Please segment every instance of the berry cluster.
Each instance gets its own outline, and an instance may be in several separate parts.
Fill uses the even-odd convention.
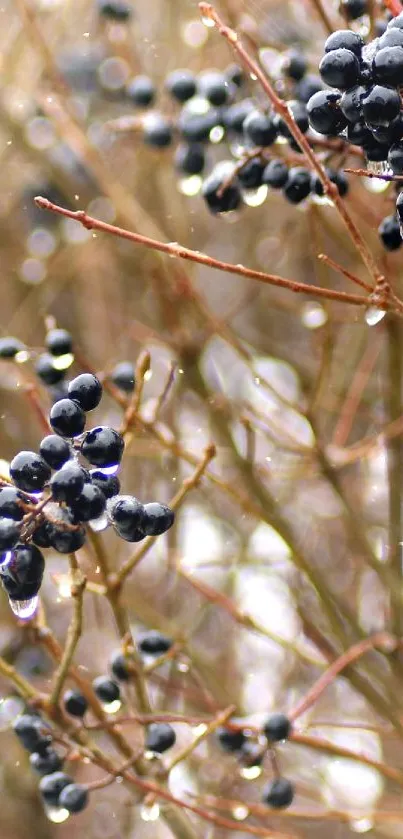
[[[45,561],[41,549],[51,548],[62,554],[75,552],[85,544],[87,524],[97,531],[110,525],[123,540],[136,543],[148,536],[161,535],[173,525],[174,513],[167,505],[156,502],[142,504],[136,497],[120,494],[120,483],[117,475],[124,449],[124,438],[112,427],[100,425],[86,430],[87,414],[99,405],[103,390],[100,380],[92,373],[83,373],[63,384],[63,394],[53,402],[48,419],[51,432],[41,440],[37,452],[22,450],[14,456],[9,467],[10,481],[3,480],[0,493],[0,578],[14,611],[22,617],[32,616],[44,573]],[[58,362],[61,358],[73,360],[71,335],[63,329],[52,329],[46,337],[46,351],[37,358],[35,368],[40,379],[53,386],[49,370],[65,375],[65,369]],[[134,372],[131,363],[123,362],[116,366],[110,377],[113,384],[127,394],[134,388]],[[14,337],[0,340],[0,358],[17,359],[21,352],[26,360],[26,348]]]
[[[264,740],[263,745],[248,737],[242,729],[231,729],[224,726],[217,729],[217,737],[221,746],[225,751],[236,755],[241,766],[245,768],[260,767],[263,762],[267,749],[274,750],[276,743],[286,741],[289,737],[292,730],[290,721],[286,715],[279,713],[270,715],[263,726],[262,732]],[[265,804],[276,809],[288,807],[292,803],[294,796],[294,786],[289,780],[278,774],[278,763],[276,759],[274,766],[277,776],[262,790],[262,799]]]

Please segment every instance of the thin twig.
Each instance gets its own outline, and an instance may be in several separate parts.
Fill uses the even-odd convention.
[[[72,555],[71,562],[71,595],[73,599],[73,616],[68,630],[66,642],[62,657],[59,665],[55,673],[50,696],[50,701],[52,705],[57,705],[65,681],[68,675],[70,666],[78,643],[80,639],[82,631],[83,603],[83,598],[86,585],[86,578],[81,573],[77,565],[74,555]]]

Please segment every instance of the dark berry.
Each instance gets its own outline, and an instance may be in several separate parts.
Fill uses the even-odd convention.
[[[238,179],[241,185],[246,189],[253,189],[261,186],[263,173],[265,168],[265,163],[258,158],[254,158],[247,161],[242,167],[238,173]]]
[[[299,100],[307,104],[310,98],[316,93],[323,90],[323,84],[321,78],[314,74],[307,74],[296,86],[295,93]]]
[[[100,701],[105,704],[110,704],[120,699],[120,689],[118,684],[114,681],[104,676],[100,676],[95,678],[92,684],[95,693]]]
[[[396,28],[403,29],[403,13],[399,13],[396,17],[394,17],[388,22],[387,29]]]
[[[39,785],[39,791],[46,803],[50,806],[58,807],[59,797],[63,789],[72,783],[72,778],[63,772],[57,771],[41,778]]]
[[[149,630],[139,635],[136,640],[138,648],[142,653],[149,655],[161,655],[169,650],[173,644],[173,640],[156,630]]]
[[[6,590],[11,596],[14,587],[38,582],[40,583],[42,579],[45,565],[44,557],[39,548],[32,544],[26,544],[22,543],[16,545],[13,549],[12,557],[6,566],[0,566],[0,571]]]
[[[291,732],[291,725],[290,721],[286,715],[279,713],[275,713],[270,716],[263,725],[263,731],[268,741],[275,742],[287,740]]]
[[[165,86],[167,90],[173,98],[182,103],[187,101],[195,95],[197,87],[196,78],[192,72],[186,69],[178,69],[170,73],[165,80]]]
[[[55,432],[63,437],[72,438],[81,435],[84,430],[86,419],[84,412],[78,403],[69,398],[65,398],[58,401],[52,406],[49,417],[50,424]]]
[[[301,167],[294,167],[289,170],[288,179],[283,189],[283,193],[287,199],[292,203],[297,204],[304,200],[309,194],[311,190],[311,177],[309,171]]]
[[[226,104],[230,95],[230,86],[228,81],[223,73],[214,71],[206,71],[199,76],[197,80],[198,92],[204,97],[214,106],[220,106]]]
[[[166,723],[151,723],[147,728],[145,743],[145,749],[152,752],[163,753],[173,746],[176,740],[176,735],[174,730],[170,724]]]
[[[231,753],[239,751],[243,746],[246,740],[246,736],[242,730],[233,731],[225,727],[219,727],[216,731],[216,735],[221,746],[224,750]]]
[[[354,123],[361,119],[363,115],[363,101],[368,92],[364,86],[360,85],[356,85],[356,86],[347,91],[344,92],[340,101],[340,108],[346,118],[350,123]]]
[[[243,84],[245,80],[245,74],[243,70],[238,64],[233,64],[225,69],[225,75],[228,81],[233,84],[240,88]]]
[[[116,387],[127,393],[131,393],[134,391],[135,383],[135,373],[133,364],[129,361],[124,361],[117,364],[113,369],[110,375],[111,380]]]
[[[403,136],[403,120],[401,113],[386,126],[379,127],[371,127],[371,133],[378,142],[391,146],[399,142]]]
[[[399,175],[403,174],[403,143],[400,142],[395,144],[390,148],[388,156],[388,162],[391,169],[393,173]],[[0,511],[1,509],[1,492],[0,494]]]
[[[307,70],[307,61],[304,55],[300,52],[296,50],[290,50],[286,55],[286,61],[284,67],[285,75],[294,81],[300,81],[304,76]]]
[[[161,114],[154,112],[144,117],[143,124],[143,140],[147,145],[158,148],[164,148],[170,146],[173,138],[172,127],[169,121]]]
[[[371,125],[380,126],[387,126],[393,119],[399,115],[401,103],[400,96],[397,90],[386,86],[375,85],[369,92],[363,101],[363,112],[366,122]]]
[[[361,17],[368,12],[368,4],[367,0],[341,0],[340,7],[341,13],[345,15],[348,20],[355,20]]]
[[[343,197],[347,194],[349,186],[347,177],[343,172],[327,168],[326,172],[331,182],[337,185],[340,196]],[[316,173],[313,173],[311,179],[311,189],[317,196],[324,196],[324,188],[322,183]]]
[[[130,6],[123,0],[98,0],[98,6],[99,14],[108,19],[119,22],[124,22],[128,21],[132,13]]]
[[[347,120],[340,107],[340,94],[334,91],[322,90],[314,94],[309,100],[307,104],[307,111],[309,122],[312,128],[319,133],[325,135],[336,136],[344,129],[347,124]]]
[[[42,489],[49,479],[51,474],[50,468],[40,455],[30,451],[20,451],[12,460],[10,464],[10,475],[13,481],[18,488],[26,492],[34,492]]]
[[[145,507],[133,496],[122,496],[116,495],[108,503],[108,514],[113,525],[117,531],[125,540],[130,541],[140,541],[137,537],[138,534],[142,534],[141,539],[146,535],[143,527],[143,523],[145,519]]]
[[[0,339],[0,359],[13,359],[21,351],[26,349],[23,343],[16,338],[12,336],[8,336]]]
[[[319,67],[320,74],[324,82],[330,86],[344,90],[354,86],[358,82],[360,75],[360,65],[357,56],[349,50],[344,48],[341,48],[325,53],[321,61]]]
[[[291,782],[284,778],[277,778],[264,788],[262,796],[264,803],[273,808],[282,808],[287,807],[292,803],[294,796],[294,788]]]
[[[48,353],[42,353],[37,359],[35,365],[35,371],[37,375],[45,385],[51,386],[57,384],[63,380],[66,374],[66,370],[59,370],[54,367],[54,358]]]
[[[77,689],[70,689],[65,692],[62,699],[64,708],[69,715],[76,717],[82,718],[88,709],[88,702],[84,695]]]
[[[156,95],[156,89],[152,80],[147,75],[138,75],[131,80],[127,85],[126,90],[126,96],[133,104],[139,107],[148,107],[154,102]]]
[[[144,517],[141,526],[146,534],[154,536],[164,533],[173,525],[175,516],[174,511],[167,505],[156,502],[152,502],[144,505],[143,510]]]
[[[49,748],[42,752],[35,752],[30,755],[30,763],[35,772],[42,776],[45,776],[58,771],[61,769],[63,762],[59,754],[53,748]]]
[[[90,470],[90,476],[92,484],[100,489],[104,495],[106,499],[112,498],[120,492],[120,482],[117,476],[113,475],[105,475],[102,471],[96,470]]]
[[[112,675],[119,681],[126,681],[130,680],[131,676],[130,670],[128,666],[128,662],[126,656],[119,651],[114,653],[111,659],[110,664]]]
[[[244,99],[239,102],[235,102],[223,110],[222,115],[223,124],[227,130],[237,134],[243,134],[243,125],[248,115],[256,109],[251,99]]]
[[[212,213],[223,213],[237,210],[242,201],[241,192],[237,183],[233,181],[227,184],[227,182],[230,170],[217,166],[212,171],[210,175],[204,180],[202,188],[202,195]]]
[[[87,788],[81,784],[71,783],[63,788],[58,799],[58,806],[65,809],[70,813],[77,813],[82,811],[87,805],[89,796]]]
[[[53,469],[58,469],[68,461],[72,454],[70,446],[68,442],[59,436],[51,434],[42,439],[39,448],[40,454],[45,462]],[[1,494],[0,496],[0,505],[1,503]]]
[[[354,53],[360,58],[364,44],[364,41],[361,35],[349,29],[345,29],[343,30],[338,30],[329,35],[325,43],[324,49],[325,53],[340,49],[340,48],[349,50]]]
[[[247,740],[242,746],[239,756],[239,760],[243,767],[248,767],[261,766],[264,759],[264,751],[260,745],[255,742],[251,742]]]
[[[379,50],[374,56],[372,68],[375,81],[383,85],[390,85],[397,86],[403,84],[403,47],[399,46],[391,46]]]
[[[11,518],[6,518],[0,517],[0,551],[9,551],[17,544],[20,534],[20,529],[21,527],[19,523]]]
[[[86,537],[85,529],[81,528],[78,528],[74,530],[64,530],[54,527],[56,528],[52,528],[50,537],[51,545],[56,551],[62,554],[68,554],[79,550],[84,545]]]
[[[193,143],[191,144],[179,144],[176,149],[174,159],[175,166],[179,171],[189,175],[194,175],[201,174],[205,165],[205,152],[202,144],[198,143]]]
[[[107,426],[98,426],[87,432],[81,445],[81,451],[84,457],[93,465],[105,468],[117,465],[120,461],[122,457],[124,448],[124,442],[122,436],[115,430]]]
[[[379,41],[378,48],[381,49],[388,47],[395,46],[403,46],[403,30],[398,28],[393,28],[386,31],[382,36]]]
[[[94,410],[98,405],[102,396],[102,385],[96,376],[90,373],[83,373],[68,383],[68,397],[78,403],[84,412]]]
[[[402,244],[402,240],[398,218],[394,215],[389,215],[382,220],[378,228],[378,234],[386,250],[391,251],[399,249]]]
[[[275,189],[281,189],[287,181],[288,177],[288,167],[282,160],[271,160],[265,167],[262,178],[262,182]]]
[[[243,124],[243,129],[246,139],[250,141],[253,145],[265,147],[272,145],[277,136],[277,129],[275,119],[270,115],[254,109],[246,118]]]
[[[372,141],[372,136],[363,119],[358,121],[358,122],[353,124],[349,124],[347,128],[347,138],[349,142],[356,145],[360,145],[369,141]]]
[[[10,487],[5,487],[0,490],[0,516],[20,522],[24,515],[24,511],[21,505],[22,499],[21,493],[14,487],[8,486]]]
[[[307,109],[305,104],[297,100],[289,100],[287,104],[288,109],[294,120],[301,132],[305,134],[308,130],[309,124]],[[275,121],[279,134],[289,139],[293,139],[293,135],[285,121],[277,115]]]
[[[362,142],[362,146],[368,161],[381,162],[387,160],[389,148],[389,144],[381,144],[372,137],[372,141],[366,142],[368,141]]]
[[[50,482],[50,487],[54,500],[60,502],[66,502],[70,503],[75,501],[80,495],[83,489],[85,481],[85,472],[81,466],[75,461],[67,461],[58,471],[54,473]]]
[[[83,489],[77,498],[70,504],[73,514],[78,522],[86,522],[100,517],[105,510],[106,504],[106,498],[102,491],[96,486],[88,483],[84,485]]]
[[[221,116],[219,111],[215,108],[211,108],[205,113],[200,114],[192,112],[186,105],[182,109],[177,122],[177,128],[183,139],[189,142],[208,142],[210,135],[213,128],[220,124]]]
[[[51,547],[52,531],[52,527],[48,521],[44,520],[36,527],[32,537],[33,543],[39,547],[46,548]]]
[[[396,212],[397,212],[400,223],[402,223],[403,219],[403,193],[401,192],[400,192],[396,200]]]
[[[46,336],[45,343],[46,348],[53,356],[57,357],[72,353],[72,349],[73,347],[71,334],[66,330],[57,328],[49,331]]]
[[[51,737],[50,733],[46,733],[46,727],[41,717],[25,714],[17,718],[12,727],[15,734],[16,734],[22,745],[26,750],[33,753],[39,751],[41,752],[47,748],[51,742]]]

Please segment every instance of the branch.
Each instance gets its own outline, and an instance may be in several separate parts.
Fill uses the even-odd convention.
[[[70,666],[79,640],[82,632],[83,599],[86,583],[86,579],[79,570],[73,554],[71,560],[71,578],[72,580],[71,593],[73,600],[73,616],[69,627],[65,646],[61,660],[55,674],[50,696],[50,704],[57,705],[65,681],[68,675]]]

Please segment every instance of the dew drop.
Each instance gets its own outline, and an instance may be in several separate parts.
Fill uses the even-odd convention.
[[[386,311],[382,309],[375,307],[369,307],[365,314],[365,320],[368,325],[371,326],[377,325],[386,315]]]
[[[257,779],[261,775],[263,770],[261,766],[252,766],[250,767],[245,767],[241,768],[239,773],[241,777],[247,780],[252,780]]]
[[[66,354],[56,357],[52,361],[53,367],[60,371],[68,369],[74,361],[74,355],[71,353],[66,353]]]
[[[21,350],[21,351],[17,353],[15,357],[15,361],[20,364],[27,362],[30,358],[30,354],[29,351],[25,350]]]
[[[208,28],[214,28],[215,26],[215,22],[211,17],[207,16],[202,16],[201,19],[202,24]]]
[[[0,731],[7,730],[10,726],[17,718],[20,715],[24,713],[24,704],[22,700],[14,695],[10,697],[2,698],[0,701]]]
[[[200,192],[202,184],[202,180],[200,176],[195,175],[184,178],[181,178],[178,182],[178,188],[179,192],[188,197],[192,197],[196,195]]]
[[[93,532],[100,532],[104,530],[108,527],[109,522],[106,514],[104,513],[99,517],[95,519],[90,520],[88,523]]]
[[[327,322],[328,316],[326,311],[320,303],[309,303],[304,304],[301,311],[301,321],[306,328],[313,330],[320,328]]]
[[[7,566],[9,564],[13,557],[13,552],[11,551],[7,551],[2,554],[1,555],[1,559],[0,566],[3,568]]]
[[[249,811],[247,807],[243,805],[237,805],[239,806],[235,806],[232,810],[232,815],[234,819],[238,821],[242,821],[246,819],[249,815]]]
[[[224,137],[225,133],[223,126],[219,125],[217,125],[212,128],[209,135],[209,139],[212,144],[217,144],[221,142]]]
[[[352,831],[356,833],[363,834],[368,832],[372,830],[374,826],[373,820],[369,818],[362,818],[358,819],[350,820],[349,826]]]
[[[263,204],[267,197],[268,191],[268,186],[263,184],[256,189],[246,190],[243,193],[243,200],[246,205],[252,207],[257,207]]]
[[[119,463],[106,467],[98,467],[98,471],[107,476],[114,475],[118,472],[120,464]]]
[[[151,805],[143,804],[140,811],[140,815],[143,821],[150,822],[157,821],[160,815],[160,807],[158,803],[154,803]]]
[[[51,822],[56,824],[60,824],[64,822],[69,818],[70,814],[68,810],[64,808],[52,807],[46,807],[46,813],[47,817]]]
[[[113,701],[108,703],[101,703],[103,710],[108,714],[114,714],[118,712],[120,710],[122,703],[120,699],[117,699]]]
[[[38,605],[39,599],[38,594],[36,596],[28,600],[23,600],[21,601],[9,599],[10,608],[17,617],[22,620],[27,620],[31,618],[36,611]]]

